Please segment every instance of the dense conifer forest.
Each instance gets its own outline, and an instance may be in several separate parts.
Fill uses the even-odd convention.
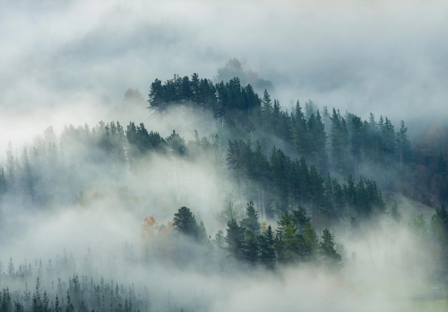
[[[17,207],[25,207],[32,214],[54,210],[63,205],[87,209],[105,192],[92,184],[109,184],[124,206],[140,214],[146,210],[147,216],[141,219],[140,242],[126,243],[119,255],[121,265],[150,267],[155,263],[164,262],[178,268],[194,268],[203,272],[224,272],[228,274],[264,270],[274,275],[286,268],[296,266],[339,276],[347,263],[356,259],[338,240],[338,236],[359,240],[385,220],[390,228],[406,227],[415,241],[432,264],[428,274],[441,281],[446,280],[448,260],[448,214],[446,207],[448,193],[447,138],[440,126],[435,124],[422,140],[411,143],[404,120],[394,123],[386,117],[376,118],[372,113],[367,121],[349,112],[341,113],[337,108],[319,107],[311,101],[290,103],[290,110],[286,109],[265,90],[262,96],[258,95],[250,84],[242,85],[238,77],[217,83],[194,74],[189,77],[176,76],[164,82],[157,79],[150,85],[147,112],[166,118],[174,114],[193,114],[200,117],[210,132],[202,138],[198,132],[184,134],[175,128],[168,137],[142,123],[99,122],[94,127],[67,125],[59,137],[50,127],[30,145],[19,151],[10,144],[0,170],[0,226],[8,213],[18,213]],[[94,266],[89,253],[80,264],[64,251],[63,256],[44,264],[41,259],[15,266],[12,260],[5,266],[0,261],[1,311],[148,311],[161,308],[170,311],[188,311],[190,307],[180,307],[175,304],[151,305],[151,295],[145,285],[138,291],[131,285],[121,285],[114,281],[105,282],[102,271]],[[144,205],[137,209],[133,182],[145,183],[140,174],[150,161],[164,167],[161,184],[174,182],[178,195],[171,195],[173,209],[159,209],[160,214]],[[218,187],[213,217],[221,227],[209,229],[206,222],[195,214],[194,201],[187,199],[198,178],[192,167],[198,164],[207,168],[206,174],[218,176]],[[396,193],[436,209],[430,218],[420,213],[406,225],[402,219],[407,212],[397,202]],[[167,205],[165,201],[159,200],[158,207]],[[3,235],[0,243],[6,243],[8,238]]]
[[[366,0],[362,1],[302,0],[257,1],[207,0],[50,1],[0,1],[0,312],[244,312],[248,311],[373,312],[448,312],[448,90],[447,1]]]

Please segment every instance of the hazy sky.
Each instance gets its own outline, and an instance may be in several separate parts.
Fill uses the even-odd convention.
[[[237,57],[246,61],[261,77],[272,81],[283,106],[288,108],[290,99],[313,100],[319,105],[347,109],[366,118],[369,111],[389,116],[396,122],[400,119],[410,120],[415,116],[435,117],[442,122],[447,119],[448,77],[448,2],[443,1],[225,1],[127,1],[122,3],[111,1],[0,1],[0,107],[0,148],[4,149],[6,142],[29,139],[51,124],[58,130],[66,123],[93,124],[106,117],[107,110],[120,103],[127,88],[138,88],[146,98],[151,81],[157,78],[164,80],[175,74],[186,75],[198,72],[201,77],[213,78],[229,58]]]

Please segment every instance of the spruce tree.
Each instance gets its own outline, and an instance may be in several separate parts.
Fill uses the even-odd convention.
[[[276,237],[274,243],[274,248],[276,255],[276,256],[278,263],[284,264],[286,259],[285,252],[285,244],[282,237],[282,233],[277,232]]]
[[[333,237],[328,229],[325,228],[323,231],[322,240],[319,244],[319,259],[322,265],[327,269],[331,271],[336,272],[341,269],[343,265],[341,262],[341,256],[336,251],[334,247],[336,243],[333,241]]]
[[[432,234],[440,248],[442,267],[446,267],[448,264],[448,212],[445,206],[441,205],[443,206],[436,208],[436,213],[432,216],[431,223],[431,228]]]
[[[199,227],[198,226],[195,218],[189,208],[185,207],[181,207],[178,211],[174,216],[173,225],[178,232],[197,240],[198,238]]]
[[[228,253],[237,259],[242,259],[243,255],[244,239],[245,241],[244,233],[244,229],[239,226],[236,220],[232,218],[227,224],[228,228],[227,229],[227,234],[225,238],[227,244]]]
[[[264,107],[264,108],[263,112],[268,115],[273,111],[272,104],[272,102],[269,94],[267,90],[265,88],[262,102]]]
[[[258,212],[254,209],[254,204],[251,200],[247,205],[246,212],[246,218],[242,220],[241,225],[242,227],[247,229],[253,232],[256,236],[260,235],[260,224],[258,220]]]
[[[274,248],[275,240],[273,232],[271,227],[269,224],[267,231],[261,235],[259,237],[260,255],[260,259],[261,261],[267,268],[272,269],[274,268],[276,259],[276,256]]]
[[[317,252],[319,245],[319,243],[315,229],[312,226],[310,222],[306,222],[304,226],[303,232],[303,236],[305,240],[305,247],[304,258],[309,261],[315,261],[316,259]]]
[[[244,234],[245,238],[244,247],[243,252],[245,260],[248,261],[251,265],[255,265],[257,263],[259,256],[259,248],[258,241],[253,231],[249,230],[245,230]]]
[[[293,210],[293,220],[294,224],[298,229],[302,231],[303,230],[306,223],[310,222],[310,218],[308,216],[307,218],[307,213],[306,209],[301,206],[299,206],[297,210]]]

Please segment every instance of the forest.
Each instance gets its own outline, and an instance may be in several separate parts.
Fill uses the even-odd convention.
[[[259,96],[250,84],[242,85],[238,77],[216,83],[193,74],[185,77],[177,76],[164,82],[158,79],[151,83],[145,110],[160,119],[195,115],[209,131],[202,138],[198,132],[182,133],[182,126],[166,137],[149,125],[114,121],[82,126],[67,125],[58,137],[50,126],[29,145],[18,151],[10,143],[0,170],[0,226],[2,230],[0,244],[8,244],[8,235],[20,235],[14,226],[20,223],[10,216],[18,216],[25,211],[33,216],[64,209],[93,210],[96,205],[118,206],[140,218],[140,223],[133,222],[140,236],[117,247],[111,261],[120,267],[151,267],[162,264],[181,270],[190,269],[208,274],[255,274],[262,271],[274,276],[294,267],[341,277],[357,260],[357,253],[344,246],[346,240],[365,245],[368,236],[384,227],[395,230],[405,228],[413,245],[411,269],[424,265],[428,279],[447,283],[448,251],[448,137],[440,125],[434,124],[424,137],[411,141],[404,121],[394,123],[386,117],[376,118],[372,113],[367,121],[349,112],[341,113],[337,108],[319,107],[312,101],[290,103],[290,109],[284,109],[276,99],[272,99],[267,89]],[[153,302],[153,296],[144,283],[136,285],[103,280],[108,273],[94,260],[90,250],[81,261],[64,249],[63,256],[16,265],[11,257],[8,263],[0,264],[0,311],[187,311],[208,310],[202,306],[179,306],[170,296],[164,301]],[[400,196],[430,208],[432,213],[415,213],[411,218]],[[213,190],[208,184],[217,184]]]
[[[448,312],[448,88],[447,1],[366,0],[360,1],[266,0],[132,0],[2,1],[0,10],[0,312],[244,312],[251,311],[302,312]]]

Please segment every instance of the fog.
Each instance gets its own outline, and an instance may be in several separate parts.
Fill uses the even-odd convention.
[[[42,130],[50,125],[58,128],[77,119],[80,123],[97,122],[110,107],[120,102],[127,88],[138,88],[145,98],[151,82],[156,78],[163,80],[171,78],[173,74],[190,75],[196,71],[201,77],[214,78],[217,69],[231,58],[245,59],[248,65],[263,78],[271,80],[276,88],[276,97],[286,106],[290,99],[313,100],[322,106],[337,107],[365,117],[372,111],[377,115],[386,114],[394,120],[403,119],[410,121],[417,115],[443,120],[446,116],[447,48],[447,42],[442,39],[447,30],[447,4],[443,1],[393,1],[283,1],[273,4],[267,1],[188,1],[128,1],[124,3],[105,1],[66,1],[62,2],[48,1],[3,1],[0,17],[1,62],[0,89],[2,147],[16,137],[29,138],[32,126]]]
[[[402,311],[415,305],[415,298],[428,292],[424,285],[432,281],[435,265],[429,258],[430,248],[414,238],[410,224],[423,208],[403,198],[399,200],[406,219],[399,225],[387,215],[367,222],[361,231],[357,233],[335,228],[336,241],[344,246],[340,251],[343,257],[344,269],[335,275],[309,263],[283,267],[274,272],[260,267],[252,268],[237,264],[226,258],[229,264],[210,263],[187,252],[183,256],[188,265],[180,266],[165,256],[159,257],[157,252],[150,251],[150,263],[146,262],[141,224],[146,216],[154,216],[160,226],[167,223],[180,206],[188,205],[199,220],[203,220],[212,239],[218,230],[224,230],[226,226],[216,215],[223,210],[227,196],[237,193],[238,185],[208,157],[196,161],[154,153],[146,156],[136,165],[138,170],[116,176],[83,160],[86,146],[65,143],[64,155],[76,155],[67,160],[66,168],[76,167],[76,175],[65,187],[65,200],[50,202],[43,208],[17,204],[13,198],[3,202],[1,221],[3,235],[1,242],[0,260],[5,266],[12,257],[16,266],[44,262],[44,268],[50,258],[57,265],[67,252],[73,264],[70,268],[53,276],[55,282],[57,276],[64,281],[76,271],[81,277],[88,273],[98,284],[101,278],[129,286],[134,285],[139,293],[147,286],[152,310],[179,311],[180,307],[188,311],[244,311],[248,309],[288,311],[294,310],[321,311]],[[165,114],[165,120],[156,113],[153,125],[163,131],[166,123],[177,123],[179,114],[187,115],[199,125],[200,116],[195,116],[187,110],[179,113],[179,108]],[[23,282],[27,280],[29,288],[34,289],[36,273],[17,284],[9,284],[10,290],[23,289]],[[40,287],[53,293],[50,279],[46,276]],[[248,199],[244,196],[235,200],[235,205],[244,206]],[[181,122],[176,125],[188,131],[192,126],[189,122]],[[197,249],[195,243],[185,240],[183,248]],[[276,228],[276,221],[262,218],[272,224]],[[86,259],[89,259],[91,269],[86,269]],[[132,256],[128,253],[130,245],[133,249]],[[63,176],[65,170],[56,168]],[[89,153],[100,153],[89,149]]]
[[[283,109],[290,109],[290,102],[312,100],[319,106],[337,107],[367,119],[370,112],[419,126],[418,130],[437,121],[444,125],[447,119],[448,44],[445,39],[448,28],[448,3],[444,1],[329,1],[206,1],[202,0],[128,1],[124,2],[71,0],[67,1],[18,1],[0,0],[0,161],[4,167],[8,142],[12,143],[14,154],[21,155],[23,147],[32,148],[44,135],[45,130],[52,125],[58,143],[64,140],[61,135],[68,125],[94,127],[100,121],[118,121],[125,127],[132,121],[168,137],[174,129],[187,141],[194,140],[195,131],[207,138],[218,132],[210,115],[198,114],[179,106],[162,115],[148,109],[149,85],[157,78],[164,81],[176,74],[183,76],[194,74],[216,81],[219,70],[232,58],[240,59],[244,68],[273,83],[272,97],[280,100]],[[140,261],[144,256],[141,225],[145,217],[154,216],[159,225],[167,224],[181,206],[189,206],[198,220],[203,220],[210,239],[227,225],[217,217],[229,198],[234,198],[237,209],[243,211],[249,198],[238,193],[239,186],[230,175],[208,158],[190,160],[153,153],[139,160],[139,170],[125,170],[119,178],[76,156],[94,152],[87,146],[64,145],[65,162],[63,166],[73,179],[54,191],[62,194],[39,208],[19,200],[17,193],[5,199],[0,214],[0,260],[5,266],[11,257],[15,264],[41,259],[45,263],[66,251],[74,256],[77,272],[83,273],[82,264],[88,249],[92,252],[95,279],[114,279],[126,285],[148,286],[153,310],[218,311],[329,311],[404,311],[414,306],[414,298],[427,291],[424,285],[432,281],[435,265],[426,257],[433,251],[414,238],[411,223],[422,212],[429,221],[434,210],[398,196],[405,221],[398,225],[387,216],[372,220],[359,235],[333,228],[336,241],[345,246],[341,274],[331,274],[311,265],[288,266],[273,272],[260,267],[253,269],[238,265],[221,267],[217,263],[205,268],[201,259],[182,267],[154,256],[149,264]],[[131,263],[125,259],[123,248],[131,244],[139,261]],[[131,98],[124,93],[137,89],[143,97]],[[276,220],[259,218],[277,228]],[[34,289],[34,274],[27,282]],[[225,144],[228,135],[224,132],[221,143]],[[10,288],[23,290],[23,283]]]

